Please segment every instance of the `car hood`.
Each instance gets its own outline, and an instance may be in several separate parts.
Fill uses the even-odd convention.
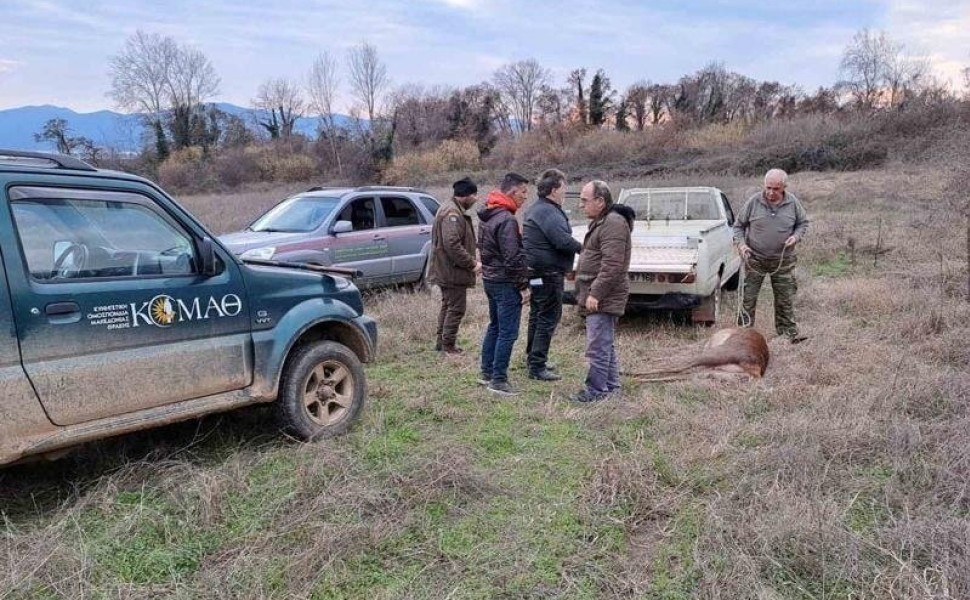
[[[251,249],[266,247],[278,247],[282,245],[306,240],[311,234],[304,232],[293,233],[285,232],[239,231],[217,237],[233,254],[240,254]]]

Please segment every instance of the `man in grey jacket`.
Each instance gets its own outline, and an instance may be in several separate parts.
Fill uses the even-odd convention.
[[[548,169],[540,175],[537,185],[538,198],[525,211],[523,222],[523,244],[529,269],[531,295],[526,352],[530,378],[545,381],[559,381],[560,377],[547,362],[551,341],[562,315],[562,303],[565,273],[572,269],[575,255],[582,250],[582,244],[573,238],[567,217],[561,206],[566,193],[566,178],[564,173],[557,169]]]
[[[807,338],[799,332],[795,319],[793,304],[797,286],[793,271],[797,261],[795,247],[807,232],[809,220],[805,209],[794,195],[786,191],[787,175],[782,169],[770,169],[765,176],[763,191],[749,198],[738,213],[734,225],[734,241],[745,263],[743,297],[743,307],[738,319],[738,326],[746,327],[754,324],[757,300],[764,278],[769,276],[774,295],[776,332],[789,338],[792,343],[799,343]]]

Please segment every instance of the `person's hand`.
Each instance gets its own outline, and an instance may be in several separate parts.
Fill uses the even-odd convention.
[[[475,261],[475,266],[473,270],[476,275],[481,273],[482,271],[482,263],[479,261]]]
[[[747,245],[743,243],[739,243],[737,246],[737,249],[740,255],[744,258],[749,258],[752,253],[751,248]]]
[[[531,298],[531,289],[528,287],[520,291],[522,299],[522,304],[524,305],[529,303]]]
[[[590,312],[594,312],[598,311],[599,303],[598,298],[591,296],[587,296],[585,304],[586,309]]]
[[[798,240],[797,236],[793,235],[789,237],[785,241],[784,245],[786,248],[794,246],[798,241]]]

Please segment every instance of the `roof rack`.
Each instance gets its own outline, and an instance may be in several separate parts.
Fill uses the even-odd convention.
[[[348,186],[313,186],[304,191],[306,192],[313,192],[330,190],[339,189],[346,189]]]
[[[370,185],[365,186],[360,186],[354,189],[357,191],[386,191],[409,192],[414,192],[425,193],[424,190],[418,188],[403,186],[392,186]]]
[[[13,163],[17,165],[44,168],[57,168],[88,171],[97,171],[94,167],[81,160],[71,156],[59,154],[0,149],[0,163]]]

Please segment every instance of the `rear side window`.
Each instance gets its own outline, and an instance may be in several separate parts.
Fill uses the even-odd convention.
[[[85,279],[131,277],[186,275],[197,273],[197,262],[192,238],[167,217],[155,212],[152,201],[135,194],[113,192],[64,190],[52,188],[12,188],[10,193],[12,214],[28,271],[33,279],[45,282]]]
[[[432,216],[436,214],[440,207],[440,205],[437,200],[429,196],[422,196],[424,195],[418,197],[422,203]]]
[[[416,208],[409,199],[401,197],[381,197],[381,204],[384,214],[386,227],[408,226],[421,224],[422,220]]]

